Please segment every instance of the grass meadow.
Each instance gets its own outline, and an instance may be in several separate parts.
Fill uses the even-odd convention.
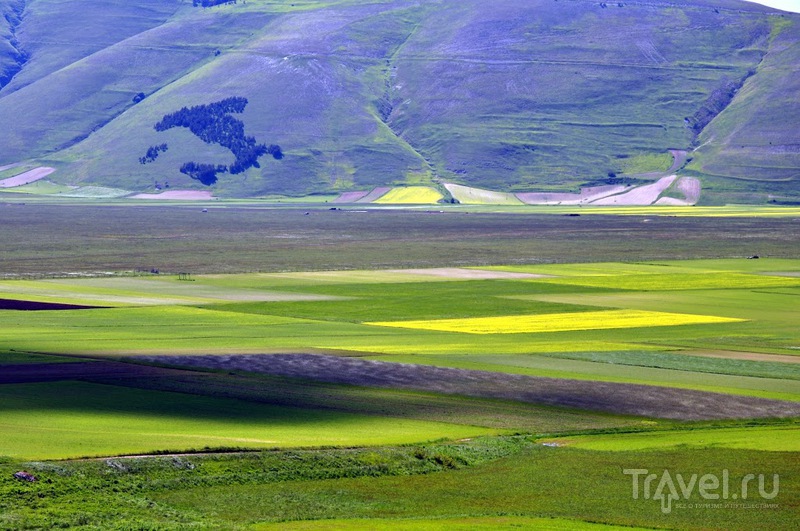
[[[636,385],[675,393],[711,391],[719,404],[765,399],[788,405],[800,403],[799,260],[779,237],[791,240],[791,218],[705,218],[561,216],[390,211],[362,213],[288,207],[269,212],[224,207],[204,213],[195,208],[74,207],[13,205],[0,208],[0,215],[16,212],[28,223],[19,235],[4,227],[9,249],[0,285],[0,419],[0,528],[323,529],[593,529],[598,528],[791,529],[798,518],[797,419],[763,417],[697,420],[634,415],[481,394],[466,386],[454,389],[346,384],[298,376],[256,373],[225,364],[239,354],[318,355],[357,360],[410,363],[443,370],[479,370],[499,378],[542,377],[567,381],[576,397],[597,385]],[[762,497],[755,479],[748,499],[707,498],[696,488],[669,498],[672,510],[664,512],[664,490],[655,491],[663,473],[730,476],[732,494],[747,474],[781,477],[775,498]],[[695,259],[676,258],[658,247],[682,244],[649,238],[651,226],[697,236]],[[737,236],[726,237],[729,224],[750,230],[748,252],[754,238],[776,254],[748,261]],[[617,232],[635,228],[629,246],[643,245],[622,261],[602,246]],[[114,269],[136,250],[169,264],[156,274],[143,267]],[[647,496],[633,497],[630,468],[658,475]],[[70,226],[60,243],[44,221],[36,223],[42,208]],[[211,355],[220,362],[206,369],[179,368],[183,356]],[[447,259],[450,244],[476,248],[475,261]],[[21,310],[22,302],[78,305],[81,309]],[[154,231],[136,237],[122,222],[139,219]],[[365,242],[385,247],[395,237],[400,250],[363,254]],[[561,229],[562,243],[528,235]],[[85,246],[85,263],[72,256],[68,244]],[[333,237],[317,217],[330,220],[343,231]],[[14,479],[17,470],[36,475],[35,484]],[[557,260],[566,242],[586,244]],[[146,366],[138,355],[158,356],[158,366]],[[486,222],[496,231],[493,238],[477,231]],[[417,237],[423,246],[403,255]],[[422,232],[402,235],[419,221]],[[307,256],[315,267],[295,268]],[[206,261],[211,249],[222,262]],[[191,238],[193,222],[202,236]],[[198,255],[198,268],[185,268]],[[366,216],[373,232],[363,231]]]
[[[0,389],[0,400],[3,404],[2,423],[4,433],[0,454],[18,459],[60,459],[128,454],[145,454],[173,449],[179,451],[220,448],[262,448],[404,444],[441,439],[455,439],[488,434],[490,429],[414,420],[268,405],[253,405],[243,401],[146,390],[138,391],[123,387],[73,382],[4,385]]]

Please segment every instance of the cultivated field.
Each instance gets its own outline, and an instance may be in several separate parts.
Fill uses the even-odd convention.
[[[800,260],[793,254],[793,218],[748,218],[564,216],[446,212],[345,211],[247,208],[87,207],[8,205],[0,213],[11,213],[21,235],[7,229],[9,252],[0,286],[0,427],[0,528],[41,527],[271,528],[311,521],[323,528],[592,528],[598,525],[692,529],[791,529],[797,519],[800,397]],[[748,505],[712,508],[696,487],[671,499],[671,512],[663,512],[664,494],[633,497],[628,469],[681,474],[729,474],[733,485],[749,474],[766,476],[768,492],[777,473],[781,480],[774,498],[761,497],[754,479]],[[159,272],[113,269],[135,249],[162,265]],[[64,242],[43,238],[42,210],[69,225]],[[65,275],[73,263],[66,244],[85,245],[84,266]],[[630,247],[629,260],[607,260],[606,244]],[[460,243],[477,251],[472,263],[448,251]],[[120,245],[133,219],[150,229]],[[692,259],[668,259],[665,247],[696,253]],[[31,484],[12,477],[21,470],[37,477]],[[293,267],[312,256],[315,271]],[[746,260],[755,244],[763,258]],[[541,235],[561,231],[561,243]],[[622,230],[631,236],[624,242],[612,242]],[[181,272],[194,259],[205,266]],[[27,235],[28,247],[10,245]],[[323,267],[345,261],[354,268]],[[488,260],[515,255],[525,260]],[[578,260],[588,252],[598,261]],[[328,222],[341,232],[325,232]]]

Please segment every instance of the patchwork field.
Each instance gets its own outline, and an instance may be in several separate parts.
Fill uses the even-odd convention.
[[[0,524],[46,527],[78,522],[78,512],[93,515],[86,521],[107,528],[113,513],[157,527],[193,525],[241,528],[258,523],[325,519],[326,528],[578,527],[593,524],[723,529],[746,528],[757,521],[774,529],[789,529],[795,520],[800,406],[800,260],[764,258],[757,260],[721,259],[233,274],[138,274],[0,281],[0,371],[0,426],[5,434],[0,443]],[[767,513],[705,510],[662,513],[657,500],[632,499],[624,468],[684,471],[780,474],[780,503]],[[29,502],[46,484],[22,485],[10,475],[21,468],[49,481],[47,502],[34,512]],[[105,508],[75,498],[77,477],[87,477]],[[107,486],[160,508],[146,517]],[[587,505],[580,488],[603,490]],[[156,453],[170,456],[114,458],[123,455]]]

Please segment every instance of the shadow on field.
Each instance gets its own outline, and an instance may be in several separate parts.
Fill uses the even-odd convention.
[[[343,357],[306,354],[275,354],[271,355],[141,356],[131,358],[139,361],[168,365],[229,371],[236,370],[313,380],[341,384],[426,391],[486,398],[504,399],[542,405],[559,406],[619,414],[682,420],[698,420],[800,416],[800,403],[655,386],[548,378],[410,364],[391,363]]]

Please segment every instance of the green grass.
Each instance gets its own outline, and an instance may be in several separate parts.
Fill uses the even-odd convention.
[[[366,415],[373,415],[481,427],[496,430],[517,430],[534,433],[546,433],[644,426],[666,426],[667,421],[643,421],[639,418],[500,400],[399,389],[360,387],[267,375],[206,373],[199,374],[184,373],[180,378],[158,377],[135,380],[109,380],[118,385],[132,388],[175,392],[219,398],[231,398],[246,401]]]
[[[258,531],[267,531],[275,529],[290,530],[342,530],[359,529],[412,531],[421,530],[458,530],[465,531],[475,529],[506,530],[523,528],[538,529],[546,529],[554,531],[581,530],[628,530],[635,531],[640,528],[613,526],[567,519],[508,516],[498,516],[494,517],[457,517],[429,519],[423,518],[391,519],[328,519],[317,521],[287,522],[276,524],[259,524],[252,527]]]
[[[70,192],[75,188],[54,183],[47,180],[39,180],[26,185],[1,189],[5,193],[29,194],[34,195],[58,195]]]
[[[791,529],[798,510],[791,501],[798,487],[794,453],[727,449],[600,452],[567,448],[540,447],[471,468],[409,478],[347,479],[225,488],[189,489],[156,496],[159,501],[185,510],[202,511],[209,506],[220,507],[217,515],[232,522],[357,518],[431,518],[519,516],[543,516],[628,526],[661,526],[684,529],[744,529],[752,527]],[[734,484],[748,473],[766,474],[770,486],[773,472],[780,475],[780,494],[773,502],[778,506],[769,510],[725,510],[710,508],[684,509],[674,508],[670,514],[662,514],[660,500],[632,498],[631,478],[622,472],[631,468],[685,475],[728,472]],[[704,501],[696,490],[689,500],[692,504]]]
[[[7,527],[30,527],[49,528],[87,525],[107,529],[117,529],[133,525],[162,529],[184,529],[188,526],[239,528],[235,523],[227,522],[211,513],[187,512],[155,501],[154,496],[161,492],[192,487],[205,488],[230,484],[251,485],[292,482],[344,477],[406,476],[467,467],[517,453],[533,444],[522,437],[476,438],[458,443],[439,443],[397,447],[294,450],[134,458],[47,462],[37,461],[23,463],[4,459],[0,463],[0,522]],[[18,483],[11,475],[22,467],[39,477],[39,483],[31,485]]]
[[[0,350],[0,366],[4,365],[23,364],[56,363],[66,363],[78,361],[86,361],[67,356],[56,356],[23,352]]]
[[[800,56],[796,46],[788,44],[797,42],[799,27],[795,20],[789,21],[776,18],[771,21],[770,53],[765,55],[754,76],[749,78],[733,101],[702,133],[698,139],[699,148],[693,154],[695,159],[688,168],[710,176],[734,176],[737,180],[708,179],[717,195],[734,200],[752,195],[755,187],[747,185],[767,181],[784,181],[784,186],[776,188],[776,198],[782,198],[792,195],[793,184],[798,158],[796,154],[780,156],[775,156],[783,145],[797,141],[797,130],[785,127],[783,120],[766,118],[785,108],[785,103],[792,100],[800,79],[794,71],[786,69],[788,65],[795,64]],[[790,72],[789,77],[783,77],[782,72]],[[749,127],[741,128],[742,123],[748,123]]]
[[[490,433],[488,429],[423,421],[256,404],[230,399],[203,397],[156,391],[147,391],[85,383],[61,383],[3,385],[0,389],[0,398],[4,406],[0,418],[4,434],[0,454],[18,459],[53,459],[145,453],[168,449],[179,450],[210,448],[266,448],[404,444],[444,438],[460,438]]]
[[[800,278],[747,275],[732,273],[723,273],[710,271],[703,273],[670,275],[666,274],[652,275],[617,275],[547,280],[547,282],[593,287],[602,287],[623,290],[645,291],[666,290],[689,290],[722,288],[727,289],[786,287],[800,287]]]
[[[281,522],[291,529],[311,521],[310,528],[381,528],[440,529],[451,524],[457,528],[513,528],[520,525],[555,529],[592,528],[602,524],[650,528],[655,525],[683,529],[741,529],[750,528],[791,529],[798,511],[792,502],[799,487],[793,453],[721,448],[698,449],[683,447],[642,451],[594,451],[571,447],[548,448],[521,438],[480,438],[468,442],[368,449],[265,452],[242,454],[101,460],[78,462],[0,462],[0,513],[3,523],[31,527],[90,525],[107,528],[123,527],[126,523],[174,530],[193,526],[238,529],[258,524],[258,528],[271,529],[269,522]],[[726,469],[734,493],[745,474],[766,474],[768,487],[772,485],[772,474],[780,474],[780,489],[775,500],[761,500],[753,483],[748,501],[777,504],[766,510],[706,507],[682,508],[676,505],[670,514],[662,514],[658,499],[632,498],[631,477],[622,472],[626,469],[643,469],[660,474],[720,474]],[[29,485],[10,480],[11,473],[21,467],[39,476],[40,483]],[[706,502],[695,488],[687,501],[693,503]]]
[[[800,428],[795,424],[783,426],[753,426],[738,428],[697,429],[688,431],[676,430],[665,432],[653,432],[618,435],[580,436],[552,440],[552,442],[577,448],[604,451],[636,451],[672,448],[676,447],[701,449],[716,448],[743,449],[778,452],[800,452]]]
[[[652,172],[665,172],[672,166],[673,160],[673,156],[669,153],[644,153],[625,158],[619,161],[619,171],[626,174],[636,174]]]
[[[725,374],[754,376],[766,378],[800,379],[800,364],[763,361],[755,361],[695,356],[680,353],[642,352],[629,351],[625,352],[600,352],[557,353],[555,357],[604,363],[659,368],[674,369],[692,372],[705,372],[715,374]]]

